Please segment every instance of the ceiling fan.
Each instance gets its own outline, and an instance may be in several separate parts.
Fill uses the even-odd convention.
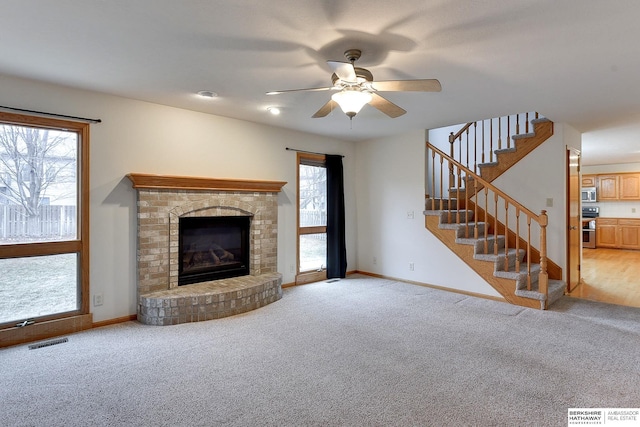
[[[319,109],[312,117],[317,118],[324,117],[339,106],[347,116],[351,119],[360,111],[365,104],[370,105],[392,118],[398,117],[406,113],[404,109],[395,104],[378,94],[378,92],[408,91],[431,92],[441,92],[441,83],[436,79],[400,80],[374,81],[372,73],[368,70],[354,65],[361,56],[361,49],[349,49],[343,53],[349,62],[335,61],[326,61],[333,71],[332,78],[332,86],[328,87],[313,88],[286,90],[267,92],[267,95],[273,95],[301,91],[322,91],[331,90],[336,91],[328,102]]]

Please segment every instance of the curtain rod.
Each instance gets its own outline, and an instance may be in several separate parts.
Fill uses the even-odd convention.
[[[287,147],[285,149],[288,151],[292,151],[304,153],[309,154],[323,155],[327,155],[329,154],[323,153],[313,152],[309,151],[296,149]],[[343,155],[339,155],[343,158],[346,157]]]
[[[0,109],[8,110],[17,112],[35,114],[51,117],[68,119],[72,120],[93,123],[101,123],[101,119],[95,119],[72,116],[53,113],[50,113],[32,110],[16,108],[12,107],[4,106],[0,106]]]

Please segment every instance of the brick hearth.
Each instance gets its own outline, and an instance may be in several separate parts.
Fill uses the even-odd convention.
[[[141,174],[128,174],[138,195],[138,248],[137,252],[138,272],[137,290],[138,296],[138,320],[147,324],[164,325],[215,319],[255,309],[280,299],[282,295],[281,285],[282,277],[277,271],[277,196],[285,182],[277,181],[257,181],[165,176]],[[219,216],[244,216],[252,216],[250,232],[250,275],[178,287],[178,226],[180,217]]]

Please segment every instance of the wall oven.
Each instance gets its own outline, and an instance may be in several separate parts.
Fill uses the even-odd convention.
[[[596,219],[599,215],[599,207],[583,207],[582,210],[581,220],[582,222],[582,248],[596,248]]]
[[[581,191],[581,199],[583,203],[586,202],[597,202],[597,194],[596,187],[583,187]]]

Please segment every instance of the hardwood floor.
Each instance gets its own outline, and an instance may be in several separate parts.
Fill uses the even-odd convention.
[[[588,249],[584,248],[581,269],[581,283],[568,295],[574,297],[626,306],[640,307],[640,251],[601,248],[595,249]]]

